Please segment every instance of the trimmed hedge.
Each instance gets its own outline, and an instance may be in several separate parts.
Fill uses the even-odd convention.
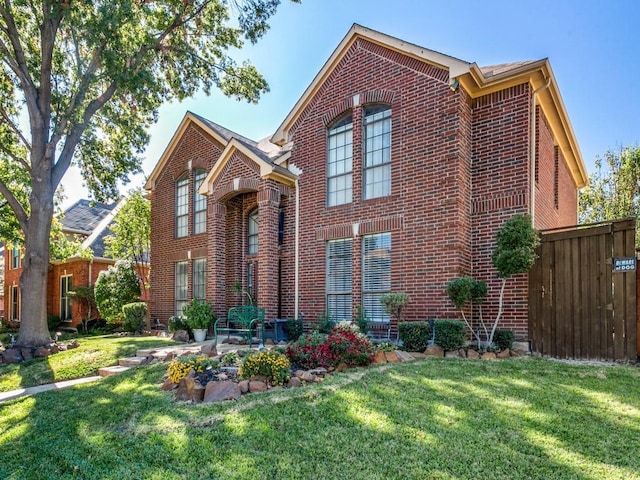
[[[493,340],[497,348],[501,350],[512,349],[515,337],[513,330],[502,329],[496,329]]]
[[[398,325],[398,332],[399,338],[403,343],[403,347],[406,351],[419,352],[424,351],[426,348],[431,335],[428,322],[400,322]]]
[[[434,327],[435,331],[435,343],[441,347],[446,351],[451,351],[460,349],[465,347],[467,342],[466,326],[464,322],[456,320],[439,319],[435,321]]]
[[[147,306],[145,302],[134,302],[123,305],[122,309],[123,315],[123,329],[128,332],[140,332],[144,330],[146,326]]]

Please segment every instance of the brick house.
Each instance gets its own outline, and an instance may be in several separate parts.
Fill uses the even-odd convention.
[[[94,285],[99,273],[116,262],[105,254],[104,237],[111,233],[109,226],[122,203],[105,205],[100,203],[93,203],[82,198],[66,210],[61,220],[63,234],[80,239],[84,248],[92,248],[93,258],[89,260],[78,257],[73,257],[65,261],[51,261],[49,268],[47,286],[47,315],[59,316],[66,326],[76,326],[87,317],[87,308],[82,302],[74,301],[66,294],[75,287]],[[20,247],[13,245],[5,248],[5,310],[7,319],[13,322],[20,321],[20,291],[19,282],[22,271],[22,256]],[[98,313],[94,310],[92,316],[98,318]]]
[[[211,301],[218,315],[243,302],[248,292],[266,312],[267,319],[304,317],[306,327],[326,311],[334,320],[353,319],[357,307],[362,305],[371,321],[390,322],[378,299],[385,292],[407,292],[411,298],[404,319],[458,317],[446,297],[446,284],[459,275],[471,275],[489,282],[490,297],[484,309],[487,316],[497,307],[498,282],[490,261],[496,230],[515,213],[530,213],[537,229],[577,224],[577,191],[587,183],[587,173],[548,59],[481,67],[354,24],[272,137],[257,143],[190,112],[186,114],[146,183],[152,206],[151,313],[166,320],[194,296]],[[524,274],[509,285],[502,326],[515,330],[519,338],[527,338],[527,280]]]

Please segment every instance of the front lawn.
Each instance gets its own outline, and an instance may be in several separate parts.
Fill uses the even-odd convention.
[[[175,344],[167,338],[155,337],[114,336],[99,336],[95,337],[83,337],[78,339],[80,347],[55,354],[47,358],[40,358],[17,364],[0,364],[0,392],[88,376],[97,374],[98,369],[103,367],[117,364],[118,359],[129,356],[134,356],[137,350]]]
[[[236,402],[194,405],[174,403],[172,395],[158,389],[166,365],[152,365],[92,383],[0,404],[0,478],[13,480],[73,478],[96,479],[458,479],[639,479],[640,469],[640,370],[634,367],[577,366],[526,357],[499,362],[438,359],[350,370],[311,386],[246,395]]]

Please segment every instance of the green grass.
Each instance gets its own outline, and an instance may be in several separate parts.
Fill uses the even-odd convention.
[[[240,401],[205,405],[174,403],[172,395],[159,389],[165,366],[156,364],[92,383],[0,404],[0,478],[11,479],[256,479],[640,479],[640,369],[632,367],[574,366],[538,359],[515,359],[499,362],[431,359],[424,361],[351,370],[331,377],[321,384],[291,390],[285,389],[244,396]]]
[[[18,364],[0,364],[0,392],[77,378],[88,376],[96,374],[99,368],[116,364],[119,358],[135,355],[136,350],[174,344],[169,339],[156,337],[100,336],[79,338],[80,347],[55,354],[47,358],[40,358]]]

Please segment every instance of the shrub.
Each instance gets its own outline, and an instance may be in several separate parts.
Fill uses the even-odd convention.
[[[317,329],[319,333],[324,334],[329,334],[333,329],[335,323],[332,319],[328,311],[323,311],[318,318],[317,323]]]
[[[381,296],[380,300],[386,313],[387,313],[400,322],[404,308],[410,301],[410,297],[405,293],[388,293]]]
[[[328,336],[315,332],[311,334],[302,336],[299,340],[288,347],[286,353],[293,363],[304,368],[315,368],[319,367],[334,368],[343,363],[349,366],[367,366],[373,361],[373,345],[365,336],[358,332],[354,333],[352,328],[345,328],[337,327]]]
[[[47,321],[48,329],[49,331],[53,331],[57,329],[60,325],[61,323],[61,319],[59,316],[55,315],[47,315]]]
[[[288,340],[292,342],[297,341],[303,333],[303,324],[301,319],[287,319],[287,326]]]
[[[133,262],[120,260],[106,270],[100,272],[94,288],[95,301],[101,316],[106,319],[109,323],[123,322],[123,316],[122,307],[127,304],[137,301],[140,295],[140,283],[136,273]]]
[[[193,329],[207,329],[212,325],[215,320],[215,315],[212,306],[204,300],[193,298],[192,301],[183,308],[183,313],[186,318],[187,325]]]
[[[390,352],[397,350],[398,347],[394,344],[390,342],[384,342],[377,345],[376,348],[377,351]]]
[[[147,310],[147,305],[143,302],[135,302],[127,304],[122,307],[123,315],[123,329],[128,332],[142,332],[146,326]]]
[[[167,370],[169,377],[173,383],[177,384],[192,370],[198,373],[204,372],[207,368],[212,366],[212,360],[206,355],[184,355],[174,358],[169,364]]]
[[[358,334],[362,333],[357,325],[348,321],[341,321],[334,325],[332,332],[345,332],[349,333]]]
[[[357,305],[356,310],[356,318],[355,323],[359,328],[361,332],[366,335],[368,330],[369,318],[367,317],[365,309],[361,305]]]
[[[229,352],[222,357],[221,361],[221,365],[226,366],[231,366],[236,365],[239,363],[240,359],[237,353],[232,351],[233,352]]]
[[[434,325],[435,333],[435,343],[441,347],[446,351],[450,351],[457,350],[464,347],[467,339],[466,335],[464,322],[453,320],[436,320]]]
[[[185,317],[181,316],[171,316],[168,321],[168,328],[171,333],[181,330],[190,331],[190,327],[187,325]]]
[[[515,337],[513,330],[501,329],[496,329],[494,336],[494,342],[496,346],[499,350],[504,350],[512,348]]]
[[[290,378],[290,363],[288,358],[284,355],[276,351],[263,350],[261,352],[250,354],[245,360],[239,369],[238,374],[241,378],[248,379],[258,376],[265,376],[272,385],[284,385]]]
[[[398,324],[398,334],[399,338],[403,343],[404,349],[408,351],[418,352],[426,349],[431,334],[428,322],[402,322]]]

